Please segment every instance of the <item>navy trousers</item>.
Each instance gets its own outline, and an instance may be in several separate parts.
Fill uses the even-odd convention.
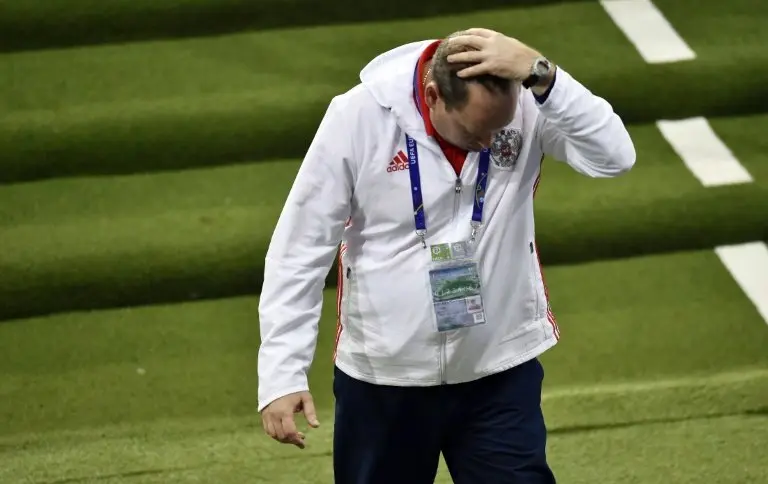
[[[434,484],[441,451],[455,484],[555,484],[555,479],[546,459],[546,429],[540,405],[544,369],[536,358],[512,369],[468,383],[428,387],[398,387],[369,384],[350,377],[336,367],[333,387],[336,400],[333,452],[335,484]]]

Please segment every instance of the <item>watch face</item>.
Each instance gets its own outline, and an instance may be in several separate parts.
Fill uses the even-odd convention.
[[[536,75],[542,76],[547,74],[549,72],[550,68],[550,63],[545,59],[540,59],[536,62],[535,71]]]

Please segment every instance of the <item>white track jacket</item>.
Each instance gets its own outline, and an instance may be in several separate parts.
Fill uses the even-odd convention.
[[[541,106],[527,89],[521,93],[516,115],[507,132],[521,134],[516,162],[510,163],[509,153],[491,158],[483,220],[476,247],[487,323],[478,326],[438,333],[427,274],[431,258],[415,233],[405,133],[417,142],[427,229],[427,245],[468,240],[479,153],[470,153],[458,178],[435,140],[428,137],[413,98],[414,69],[420,55],[432,40],[400,46],[375,58],[361,71],[361,83],[332,100],[292,186],[266,255],[264,280],[259,307],[261,342],[258,363],[258,411],[281,396],[309,389],[307,376],[316,346],[325,279],[337,253],[340,260],[335,365],[351,377],[375,384],[402,386],[427,386],[466,382],[516,366],[541,354],[559,341],[559,330],[551,313],[535,242],[533,199],[545,153],[589,177],[614,177],[632,168],[636,152],[627,130],[608,102],[594,95],[559,66],[553,90]]]

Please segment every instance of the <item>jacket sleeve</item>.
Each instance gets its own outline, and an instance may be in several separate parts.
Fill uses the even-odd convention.
[[[578,172],[591,177],[614,177],[630,170],[635,163],[636,155],[632,140],[622,121],[607,101],[593,94],[564,70],[558,66],[553,88],[543,103],[537,103],[539,110],[536,127],[543,152],[559,161],[565,162]]]
[[[261,340],[258,361],[258,412],[276,399],[291,393],[308,390],[307,374],[315,353],[325,280],[329,271],[342,236],[345,223],[349,216],[355,176],[355,165],[352,147],[354,126],[347,121],[347,99],[337,97],[332,100],[300,167],[275,228],[266,256],[263,286],[259,303],[259,316]]]

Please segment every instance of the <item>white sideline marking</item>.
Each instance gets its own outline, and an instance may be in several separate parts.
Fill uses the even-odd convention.
[[[715,251],[727,269],[747,296],[756,307],[759,313],[768,325],[768,246],[762,242],[753,242],[744,244],[717,247]]]
[[[752,182],[754,179],[712,129],[707,120],[701,116],[687,119],[671,121],[667,120],[657,121],[657,126],[662,134],[692,173],[706,187],[746,183]]]
[[[669,63],[694,59],[696,55],[652,2],[651,0],[601,0],[600,3],[615,23],[635,47],[647,63]]]

